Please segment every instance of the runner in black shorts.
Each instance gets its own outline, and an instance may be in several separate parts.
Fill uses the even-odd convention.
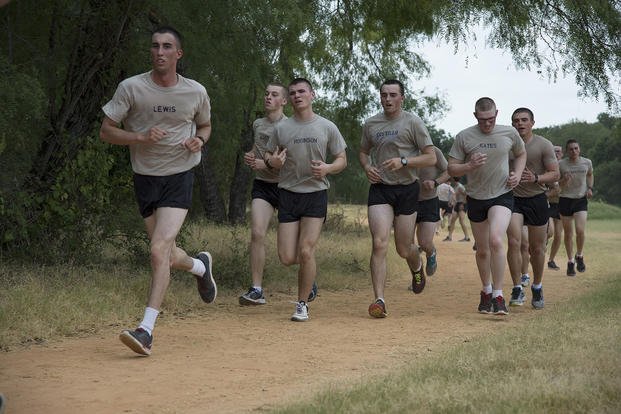
[[[187,171],[169,176],[152,176],[137,174],[133,174],[134,190],[139,208],[140,213],[143,218],[151,216],[158,208],[167,207],[185,209],[189,209],[192,202],[192,195],[194,176],[192,171]]]
[[[485,200],[478,200],[467,196],[467,203],[468,207],[467,215],[470,221],[476,223],[487,221],[490,208],[494,206],[499,206],[504,207],[512,211],[514,203],[513,193],[510,191],[494,198]]]
[[[418,116],[402,110],[404,99],[404,87],[400,81],[393,79],[384,81],[380,87],[380,98],[383,111],[367,119],[363,126],[359,156],[359,160],[371,185],[368,201],[368,213],[369,227],[372,238],[372,250],[370,264],[374,296],[374,300],[367,309],[371,317],[382,318],[387,316],[384,294],[387,270],[386,261],[387,250],[391,231],[394,227],[395,247],[400,257],[405,258],[412,277],[412,290],[417,294],[423,291],[425,284],[425,277],[418,249],[413,239],[416,223],[416,209],[420,188],[418,183],[417,168],[435,165],[436,159],[433,144],[426,128]]]
[[[290,223],[299,221],[305,217],[321,218],[325,221],[327,214],[327,207],[328,203],[327,190],[308,193],[297,193],[283,189],[280,192],[278,218],[280,223]]]
[[[279,83],[271,83],[266,86],[263,103],[266,117],[256,119],[253,123],[254,144],[252,150],[244,155],[244,161],[256,174],[251,193],[251,230],[250,253],[250,266],[252,281],[252,285],[247,292],[239,296],[239,304],[243,306],[250,305],[260,305],[266,303],[264,292],[262,287],[266,253],[265,242],[268,228],[275,211],[278,207],[279,192],[278,188],[279,176],[279,170],[267,165],[264,160],[268,141],[272,136],[276,125],[287,117],[282,113],[287,102],[288,91],[286,87]]]
[[[560,267],[555,263],[555,259],[560,247],[563,235],[563,227],[558,206],[560,191],[560,186],[557,182],[548,184],[548,188],[546,192],[549,204],[549,212],[550,218],[548,224],[548,239],[553,237],[550,249],[549,259],[547,265],[548,269],[556,270],[560,270]],[[558,161],[562,160],[563,154],[562,147],[555,145],[554,148],[555,155]]]

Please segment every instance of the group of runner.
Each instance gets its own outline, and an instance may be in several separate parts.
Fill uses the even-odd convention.
[[[465,220],[466,206],[476,246],[476,260],[482,287],[479,313],[507,314],[501,286],[508,256],[512,276],[517,265],[523,224],[527,226],[533,274],[533,307],[543,308],[542,277],[548,216],[547,184],[560,183],[559,206],[569,260],[568,275],[574,263],[573,248],[568,241],[575,221],[577,244],[575,259],[578,272],[585,269],[582,253],[587,197],[591,196],[593,179],[590,161],[580,157],[577,142],[568,143],[569,161],[558,164],[550,141],[532,134],[533,113],[525,107],[514,110],[511,127],[496,125],[497,110],[493,99],[483,97],[476,102],[474,114],[477,124],[458,133],[447,159],[433,143],[421,118],[402,109],[405,93],[402,82],[391,78],[380,85],[381,112],[364,122],[358,159],[369,181],[368,219],[372,242],[370,267],[374,298],[367,311],[371,317],[386,318],[386,258],[390,235],[393,230],[396,251],[406,262],[412,275],[411,290],[418,295],[425,289],[426,276],[437,272],[437,254],[433,241],[440,217],[440,202],[437,189],[451,180],[465,199],[455,202],[460,220]],[[174,243],[191,205],[194,167],[200,162],[202,149],[211,136],[211,105],[204,86],[177,73],[177,64],[183,55],[181,34],[169,26],[154,30],[151,45],[152,70],[121,81],[112,99],[102,108],[105,115],[99,135],[105,143],[129,146],[137,201],[150,241],[152,278],[143,320],[135,330],[123,330],[119,339],[137,354],[150,355],[154,328],[173,267],[194,274],[202,300],[211,304],[217,295],[212,256],[206,251],[192,257]],[[283,265],[298,265],[298,295],[291,321],[301,322],[309,320],[309,303],[317,296],[315,251],[327,213],[329,176],[347,168],[346,142],[334,123],[312,111],[315,92],[309,79],[297,78],[287,84],[271,83],[266,87],[264,99],[265,117],[254,121],[254,145],[243,161],[257,173],[252,188],[250,262],[252,286],[238,298],[241,305],[258,305],[266,303],[262,285],[265,260],[265,237],[271,218],[278,210],[277,251]],[[294,116],[285,117],[284,108],[290,101]],[[509,254],[505,253],[503,240],[506,234],[509,238]],[[465,188],[456,182],[464,174],[468,180]],[[426,262],[424,269],[420,252],[425,252]]]

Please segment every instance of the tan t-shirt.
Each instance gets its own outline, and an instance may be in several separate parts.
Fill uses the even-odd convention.
[[[255,151],[255,155],[257,158],[264,159],[268,141],[273,136],[275,125],[279,122],[288,118],[284,115],[279,120],[273,123],[267,117],[256,119],[253,124]],[[272,183],[275,183],[279,181],[279,171],[274,169],[256,170],[256,178],[260,180]]]
[[[440,201],[442,201],[449,202],[453,196],[455,192],[453,188],[453,187],[446,183],[441,183],[437,188],[437,194]]]
[[[466,197],[467,193],[466,188],[463,184],[458,182],[459,183],[456,183],[454,188],[455,200],[456,203],[466,203]]]
[[[510,126],[498,125],[488,134],[483,134],[477,124],[458,133],[448,156],[463,162],[469,162],[471,155],[477,152],[487,154],[487,159],[485,164],[467,174],[467,184],[466,189],[468,196],[480,200],[486,200],[495,198],[509,191],[506,184],[509,174],[509,152],[517,156],[524,152],[524,144],[516,129]]]
[[[305,122],[299,121],[293,117],[280,122],[275,126],[274,133],[267,145],[267,151],[274,152],[278,145],[287,149],[286,160],[280,171],[279,187],[296,193],[308,193],[328,189],[330,184],[327,178],[317,179],[312,176],[311,161],[316,160],[327,162],[328,150],[332,156],[343,152],[347,147],[344,139],[334,123],[316,114],[313,119]]]
[[[425,180],[434,180],[439,177],[442,173],[446,171],[448,163],[440,149],[434,146],[434,150],[436,155],[436,164],[432,166],[417,169],[417,174],[421,184],[418,201],[428,200],[434,198],[438,195],[435,186],[433,189],[429,190],[423,187],[422,184]]]
[[[433,144],[426,127],[419,117],[403,110],[397,119],[387,119],[383,112],[367,119],[363,127],[361,142],[361,150],[370,155],[372,165],[379,167],[386,160],[398,157],[406,157],[415,156],[425,147]],[[407,167],[393,171],[385,171],[380,168],[380,175],[384,184],[395,185],[411,184],[418,179],[416,169]]]
[[[546,165],[556,164],[558,162],[554,152],[553,145],[549,140],[534,134],[529,142],[524,144],[527,154],[526,168],[538,175],[544,174],[547,170]],[[520,197],[532,197],[545,192],[546,188],[545,184],[529,182],[520,182],[513,190],[515,196]],[[511,169],[514,157],[511,153],[510,159]]]
[[[102,109],[106,116],[118,123],[122,123],[125,130],[145,134],[153,127],[157,127],[167,132],[167,137],[154,144],[135,144],[129,145],[132,168],[135,173],[154,176],[167,176],[182,172],[188,171],[200,162],[201,153],[190,151],[181,144],[196,133],[196,126],[210,122],[210,100],[205,88],[199,83],[179,75],[177,84],[171,87],[161,87],[152,80],[151,71],[128,78],[120,83],[113,97]]]
[[[575,163],[568,158],[564,158],[559,161],[560,176],[563,178],[564,174],[568,172],[572,175],[570,180],[561,185],[560,197],[576,199],[581,198],[586,196],[587,188],[587,183],[586,178],[588,173],[592,174],[592,164],[591,160],[580,156]]]

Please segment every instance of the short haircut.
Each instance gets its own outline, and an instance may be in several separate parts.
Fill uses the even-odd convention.
[[[159,26],[159,27],[153,30],[152,35],[157,34],[161,34],[168,33],[172,35],[175,39],[177,43],[177,47],[178,49],[182,49],[183,36],[174,28],[170,26]]]
[[[475,104],[475,112],[482,112],[486,111],[495,110],[496,108],[495,102],[490,98],[488,97],[482,97],[477,100]]]
[[[577,140],[575,139],[568,139],[566,143],[565,148],[567,151],[567,147],[568,148],[570,144],[574,144],[574,143],[578,145],[579,147],[579,144]]]
[[[399,87],[400,92],[401,96],[404,96],[404,86],[402,82],[396,79],[387,79],[381,84],[380,89],[380,93],[384,85],[398,85]]]
[[[271,82],[266,86],[273,86],[278,87],[282,89],[282,91],[281,91],[285,99],[288,100],[288,90],[286,86],[280,82],[274,81],[275,82]]]
[[[528,113],[531,121],[534,121],[534,116],[533,112],[529,109],[524,107],[520,107],[515,110],[514,111],[511,117],[511,119],[518,113]]]
[[[289,87],[300,83],[306,83],[309,87],[311,92],[314,91],[313,87],[311,83],[308,79],[300,77],[294,79],[289,83]]]

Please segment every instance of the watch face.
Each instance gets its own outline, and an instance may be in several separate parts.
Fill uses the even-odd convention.
[[[405,157],[401,157],[401,161],[402,165],[405,165],[403,166],[407,165],[407,159]]]

